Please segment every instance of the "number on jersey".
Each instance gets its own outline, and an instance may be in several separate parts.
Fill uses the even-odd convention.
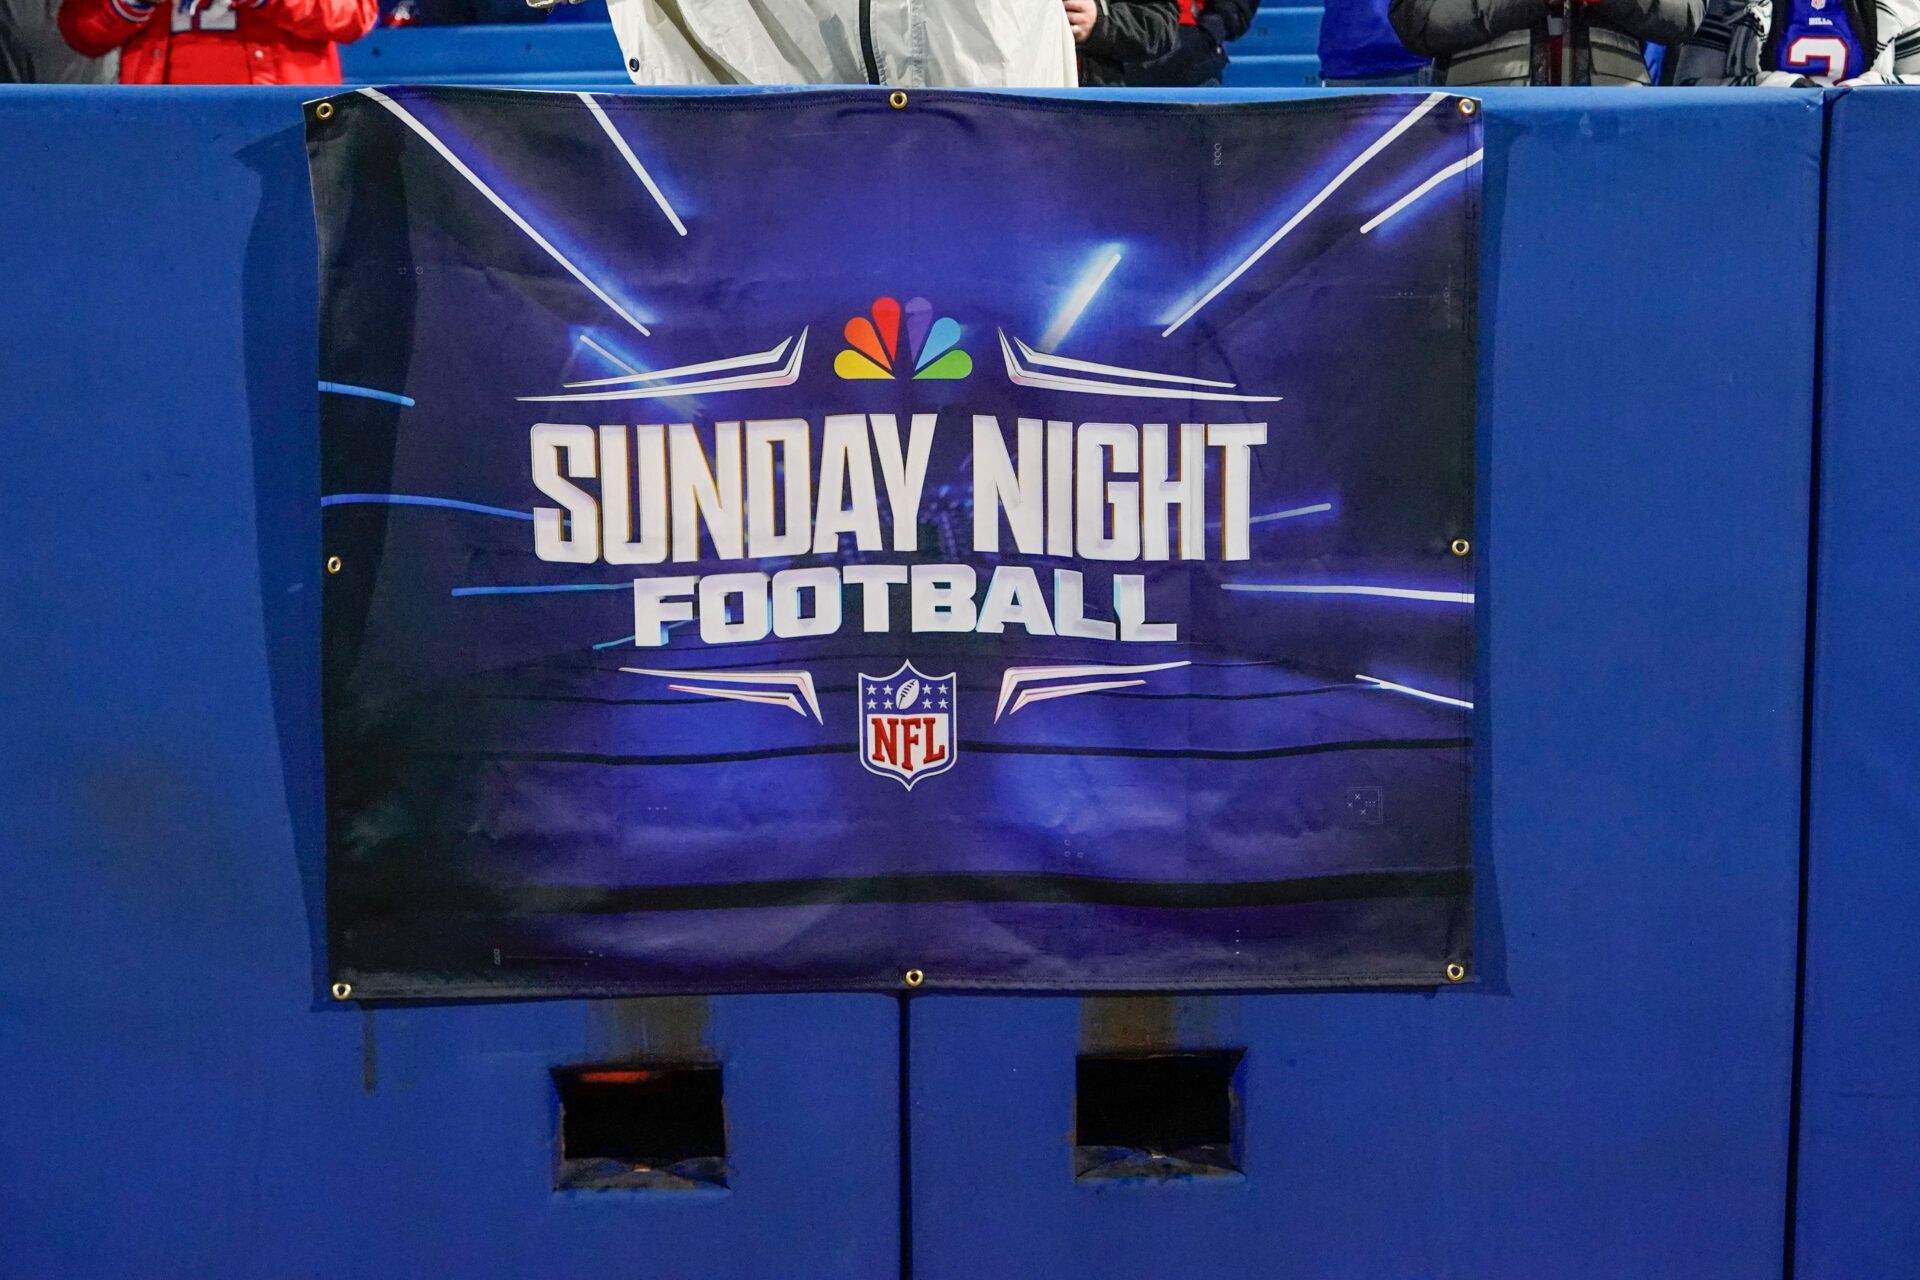
[[[173,0],[171,15],[171,30],[176,33],[190,31],[234,31],[237,24],[231,0],[207,0],[204,4],[199,0]]]

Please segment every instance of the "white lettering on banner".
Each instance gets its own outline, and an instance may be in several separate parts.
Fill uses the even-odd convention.
[[[690,561],[699,559],[699,522],[704,520],[717,559],[739,559],[743,557],[743,523],[740,424],[734,421],[714,423],[715,444],[711,469],[692,424],[674,424],[669,427],[669,467],[674,561]]]
[[[773,637],[788,639],[836,634],[843,626],[843,587],[860,585],[861,631],[886,632],[892,616],[891,587],[906,586],[913,631],[1002,634],[1016,627],[1036,636],[1065,636],[1150,643],[1177,642],[1177,623],[1148,621],[1144,574],[1119,574],[1112,576],[1110,617],[1089,616],[1081,572],[1056,569],[1051,604],[1035,572],[1026,565],[999,565],[987,580],[982,603],[977,570],[963,563],[795,568],[770,575],[760,572],[634,579],[635,644],[647,648],[666,644],[666,624],[699,618],[701,640],[711,644],[745,643]]]
[[[592,564],[600,558],[599,506],[591,495],[565,477],[596,478],[598,470],[594,431],[586,425],[535,424],[530,431],[532,480],[539,492],[561,504],[559,508],[535,507],[533,518],[536,556],[550,562]]]
[[[534,554],[550,563],[646,566],[702,560],[749,561],[915,552],[939,414],[897,414],[826,414],[817,431],[806,418],[628,425],[539,423],[529,429],[530,473],[534,488],[554,505],[533,508]],[[1267,443],[1267,423],[1117,423],[1016,418],[1010,437],[994,415],[971,414],[972,552],[1114,563],[1249,559],[1252,452]],[[1001,563],[989,571],[964,564],[862,564],[634,578],[635,645],[663,646],[671,624],[696,620],[704,643],[725,644],[835,634],[857,613],[862,631],[890,631],[898,588],[914,632],[1008,632],[1144,643],[1177,641],[1177,624],[1151,620],[1145,574],[1115,573],[1090,585],[1082,568]]]
[[[873,551],[882,549],[879,512],[871,452],[866,439],[865,415],[830,415],[825,421],[821,456],[818,513],[815,520],[814,554],[838,554],[842,533],[853,533],[858,551]]]
[[[807,517],[810,506],[810,429],[804,418],[746,422],[747,554],[756,559],[806,554],[811,544]],[[776,515],[784,519],[784,529],[776,529]],[[783,485],[776,490],[776,474],[783,476]],[[775,447],[779,447],[779,463],[775,461]],[[783,500],[776,504],[776,491]]]
[[[629,464],[628,428],[603,425],[599,430],[600,466],[605,479],[602,484],[602,555],[608,564],[652,564],[664,562],[668,553],[665,447],[664,429],[659,424],[633,428],[637,442]],[[631,473],[639,482],[637,539],[633,490],[628,480]]]

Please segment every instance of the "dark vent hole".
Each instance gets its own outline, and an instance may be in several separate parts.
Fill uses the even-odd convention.
[[[1075,1161],[1076,1177],[1180,1177],[1237,1173],[1240,1169],[1240,1109],[1236,1080],[1243,1050],[1082,1056],[1077,1061]]]
[[[569,1188],[726,1186],[726,1136],[721,1068],[716,1065],[650,1065],[610,1064],[553,1069],[552,1074],[559,1097],[560,1133],[556,1186]]]

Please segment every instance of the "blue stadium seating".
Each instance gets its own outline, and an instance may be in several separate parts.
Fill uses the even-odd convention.
[[[1231,87],[1297,87],[1318,85],[1320,78],[1319,60],[1312,52],[1302,54],[1241,56],[1236,52],[1224,74],[1223,83]]]
[[[1230,46],[1231,62],[1223,78],[1225,85],[1236,87],[1293,87],[1318,85],[1320,73],[1317,51],[1322,5],[1316,4],[1266,8],[1259,12],[1247,33]]]
[[[1231,46],[1233,57],[1313,54],[1316,48],[1323,6],[1316,4],[1263,8],[1256,16],[1248,32]]]
[[[346,84],[437,83],[479,83],[585,89],[628,85],[609,23],[566,20],[535,24],[381,28],[342,50],[343,73]],[[1317,40],[1321,9],[1318,4],[1263,9],[1246,35],[1230,47],[1233,58],[1224,82],[1237,87],[1301,87],[1318,83]]]
[[[547,87],[619,86],[631,83],[622,68],[618,46],[609,24],[554,23],[459,26],[417,26],[376,29],[363,39],[341,49],[343,80],[348,84],[439,83],[535,84]]]

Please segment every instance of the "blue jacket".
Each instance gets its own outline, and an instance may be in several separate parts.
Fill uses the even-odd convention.
[[[1403,46],[1388,19],[1388,0],[1326,0],[1319,38],[1319,54],[1323,78],[1352,79],[1402,75],[1425,66],[1429,60],[1412,54]]]

